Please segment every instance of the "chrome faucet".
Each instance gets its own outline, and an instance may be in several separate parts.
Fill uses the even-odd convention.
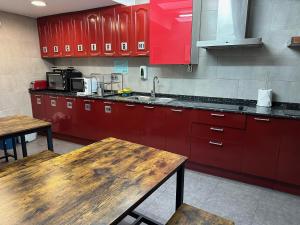
[[[156,98],[156,80],[158,85],[159,84],[159,80],[157,76],[154,76],[153,81],[153,88],[151,92],[151,98],[154,99]]]

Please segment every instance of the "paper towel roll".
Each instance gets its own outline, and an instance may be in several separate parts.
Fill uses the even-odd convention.
[[[257,106],[267,107],[271,107],[272,105],[272,89],[266,89],[268,90],[263,89],[259,89],[258,92],[258,97]]]

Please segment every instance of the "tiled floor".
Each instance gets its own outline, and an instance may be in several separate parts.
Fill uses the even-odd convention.
[[[267,189],[230,180],[212,176],[201,173],[186,170],[185,183],[185,190],[184,201],[189,204],[230,219],[235,221],[236,225],[300,225],[300,197]],[[164,224],[174,212],[175,202],[175,177],[173,177],[160,188],[145,201],[142,205],[138,207],[138,211]],[[80,145],[54,139],[54,145],[55,151],[59,153],[65,153],[80,147]],[[43,149],[46,149],[46,141],[44,137],[39,137],[38,140],[28,144],[28,151],[30,155],[38,152]],[[131,219],[127,218],[119,225],[128,225]],[[17,152],[21,155],[20,145]],[[1,156],[4,153],[0,152]]]

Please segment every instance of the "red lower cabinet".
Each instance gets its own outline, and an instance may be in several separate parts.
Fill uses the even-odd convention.
[[[280,150],[278,166],[278,180],[291,184],[300,185],[300,121],[292,120],[284,120],[283,138]]]
[[[190,110],[173,108],[166,108],[166,116],[164,121],[163,122],[165,125],[166,129],[165,133],[166,139],[166,145],[165,149],[168,151],[189,157],[190,157],[189,133],[190,123]]]
[[[141,122],[140,126],[142,127],[141,139],[140,143],[144,145],[160,149],[165,149],[166,145],[165,144],[165,124],[164,126],[165,120],[165,111],[166,109],[161,107],[149,105],[144,105],[141,111],[141,116],[140,120]]]
[[[205,165],[212,166],[219,168],[237,172],[241,172],[241,165],[243,149],[243,142],[245,134],[244,130],[229,128],[220,127],[212,125],[208,125],[197,123],[193,123],[191,129],[191,161]]]
[[[127,103],[117,103],[116,105],[118,109],[118,117],[119,125],[117,125],[119,128],[118,137],[124,140],[125,140],[137,143],[141,143],[141,135],[142,129],[141,125],[142,113],[142,105]]]
[[[43,95],[35,94],[31,94],[31,95],[32,113],[33,117],[37,119],[46,120],[47,118],[46,113],[45,96]]]
[[[51,122],[52,126],[52,131],[56,133],[62,133],[63,129],[62,122],[63,121],[65,120],[66,116],[63,111],[64,111],[64,105],[62,99],[65,97],[60,96],[56,96],[46,95],[45,98],[45,103],[46,115],[47,121]]]
[[[242,170],[245,173],[261,177],[272,179],[276,179],[276,173],[280,146],[282,134],[282,127],[281,120],[272,118],[248,116],[247,121],[246,137],[244,153],[243,159]]]

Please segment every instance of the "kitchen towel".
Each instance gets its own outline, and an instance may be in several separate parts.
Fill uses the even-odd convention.
[[[267,107],[271,107],[272,105],[272,89],[259,89],[258,92],[258,97],[257,106]]]

